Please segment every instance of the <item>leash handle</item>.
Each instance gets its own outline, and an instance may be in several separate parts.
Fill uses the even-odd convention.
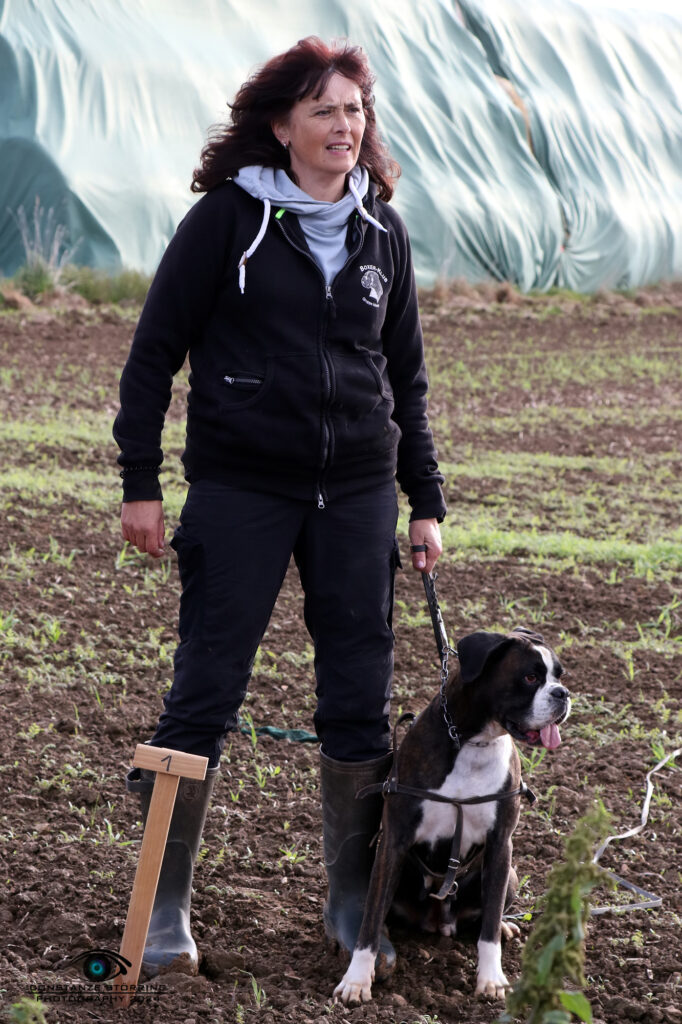
[[[441,662],[446,658],[450,652],[450,648],[446,631],[440,608],[438,602],[435,587],[436,576],[430,573],[423,571],[422,577],[426,598],[432,622],[437,648]]]

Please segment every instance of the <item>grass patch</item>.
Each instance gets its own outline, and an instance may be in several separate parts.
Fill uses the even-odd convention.
[[[65,288],[81,296],[94,305],[127,304],[142,305],[146,297],[152,277],[136,270],[124,269],[115,273],[109,273],[89,267],[71,265],[64,268],[62,275],[62,283]]]
[[[462,526],[448,525],[446,520],[442,532],[447,551],[446,558],[456,559],[473,550],[496,558],[514,555],[541,559],[545,562],[559,560],[564,563],[607,564],[619,563],[631,567],[635,575],[650,576],[660,570],[682,570],[682,543],[662,540],[651,543],[625,543],[615,539],[602,541],[577,536],[571,532],[555,533],[480,528],[477,524]]]
[[[47,471],[17,467],[6,470],[0,479],[0,493],[5,510],[11,509],[20,501],[29,498],[36,506],[44,508],[59,507],[61,517],[66,520],[79,518],[79,513],[68,511],[64,506],[77,495],[78,504],[82,509],[95,510],[115,516],[120,505],[121,495],[116,469],[113,464],[108,475],[94,470],[68,469],[56,466]],[[186,484],[179,482],[178,475],[173,482],[166,476],[164,480],[164,496],[167,516],[172,519],[178,519],[186,491]]]

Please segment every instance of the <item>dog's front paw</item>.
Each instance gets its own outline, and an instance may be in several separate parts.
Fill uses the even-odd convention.
[[[515,923],[502,921],[501,926],[501,932],[502,938],[506,941],[520,937],[521,933],[520,928]]]
[[[502,1000],[505,998],[506,991],[512,987],[503,973],[493,978],[478,978],[475,992],[476,998]]]
[[[371,986],[374,979],[374,970],[375,954],[368,950],[361,950],[354,953],[346,973],[341,981],[336,987],[333,994],[335,1001],[340,999],[343,1004],[369,1002],[371,999]]]
[[[511,987],[502,969],[501,960],[501,945],[497,942],[478,941],[479,959],[475,995],[480,998],[501,1000],[505,998],[505,991]]]

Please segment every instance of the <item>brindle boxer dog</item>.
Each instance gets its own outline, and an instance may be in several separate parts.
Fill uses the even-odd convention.
[[[527,789],[521,782],[520,761],[514,740],[554,751],[561,741],[558,727],[570,713],[570,693],[560,682],[562,668],[555,654],[540,635],[519,628],[508,634],[478,632],[465,637],[457,644],[459,671],[452,674],[445,689],[446,708],[437,695],[405,734],[384,789],[385,799],[380,837],[366,902],[363,921],[349,967],[333,994],[345,1003],[370,1001],[380,934],[388,913],[410,925],[452,937],[462,922],[480,922],[476,995],[501,999],[509,985],[501,965],[501,938],[520,934],[516,925],[501,922],[514,897],[518,881],[512,866],[512,835],[519,819],[521,797]]]

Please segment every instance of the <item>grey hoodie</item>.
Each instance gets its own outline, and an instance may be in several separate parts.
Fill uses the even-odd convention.
[[[356,164],[349,176],[349,189],[340,200],[334,203],[314,199],[296,185],[283,169],[252,165],[242,168],[234,178],[235,183],[252,196],[265,204],[263,223],[259,234],[243,256],[240,264],[240,288],[245,281],[245,276],[241,271],[261,240],[267,226],[271,205],[297,215],[311,252],[324,273],[326,284],[330,285],[347,258],[346,233],[348,219],[353,211],[357,210],[363,218],[382,231],[387,230],[364,209],[361,198],[367,194],[369,179],[367,169]]]

